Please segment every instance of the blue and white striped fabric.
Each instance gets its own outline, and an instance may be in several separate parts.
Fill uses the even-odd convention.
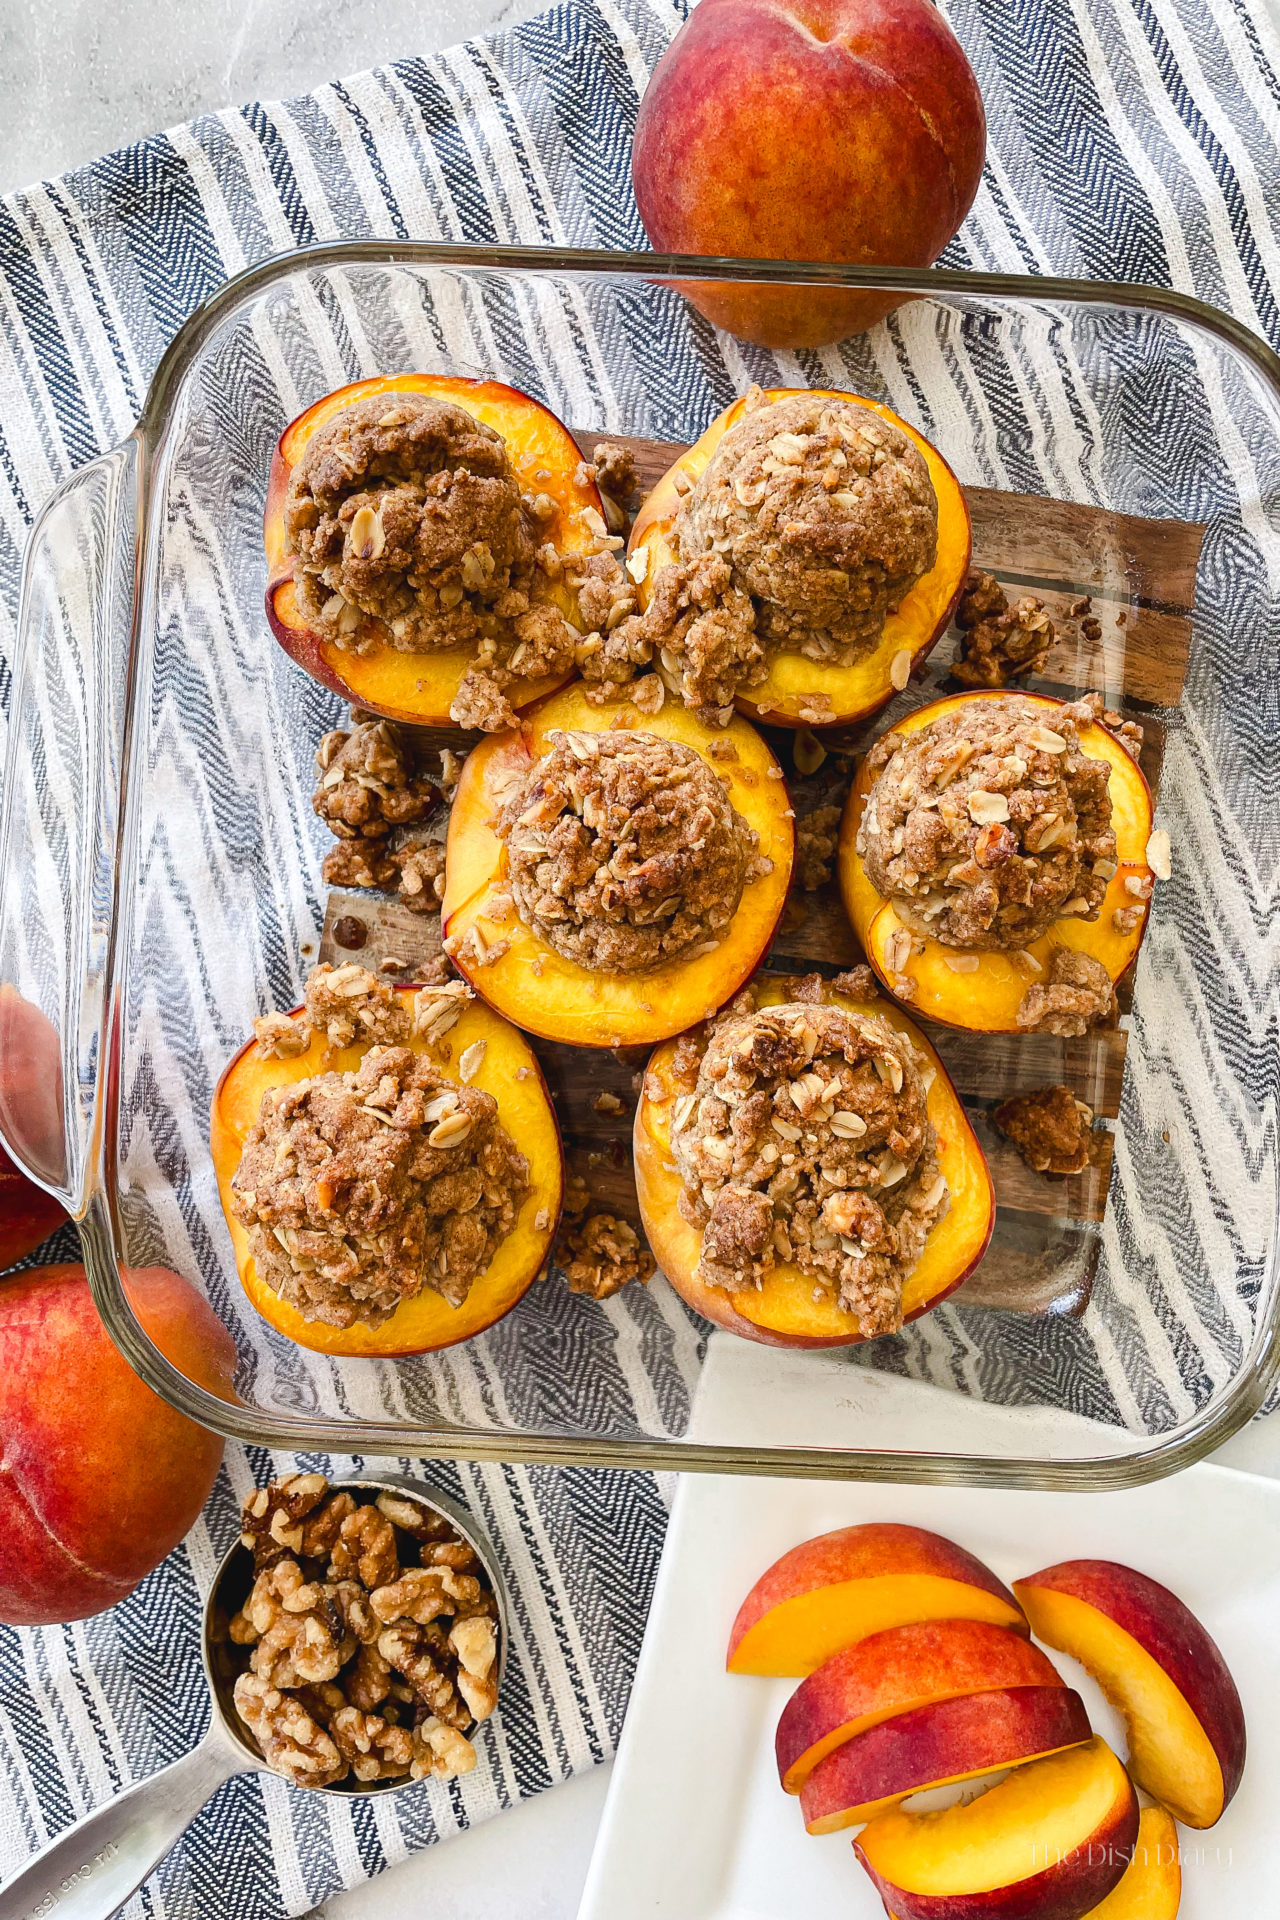
[[[7,705],[21,550],[31,516],[61,477],[128,432],[159,354],[186,314],[226,277],[257,258],[310,242],[361,235],[626,247],[644,243],[629,185],[629,133],[647,76],[684,12],[667,0],[576,0],[499,38],[338,83],[296,102],[212,115],[0,204],[0,705]],[[990,122],[989,160],[976,206],[947,258],[958,265],[1170,283],[1222,305],[1280,346],[1280,43],[1253,0],[949,0],[946,9],[979,74]],[[503,1541],[518,1607],[502,1719],[486,1731],[476,1775],[375,1803],[310,1800],[259,1776],[230,1783],[129,1913],[248,1920],[304,1911],[328,1893],[596,1762],[611,1750],[622,1717],[663,1532],[664,1507],[651,1477],[514,1468],[440,1468],[435,1482],[470,1503]],[[4,1870],[87,1807],[179,1754],[199,1734],[206,1714],[197,1652],[200,1598],[234,1527],[237,1496],[280,1463],[234,1448],[209,1509],[183,1549],[110,1615],[71,1627],[0,1635],[0,1868]],[[1128,1334],[1103,1348],[1067,1327],[1034,1391],[1137,1425],[1183,1417],[1229,1365],[1246,1331],[1265,1223],[1246,1208],[1225,1222],[1207,1206],[1189,1221],[1152,1220],[1146,1241],[1123,1249],[1161,1273],[1158,1235],[1197,1235],[1206,1270],[1238,1276],[1231,1295],[1170,1299],[1135,1283]],[[1267,1026],[1264,987],[1276,968],[1275,878],[1240,848],[1198,909],[1207,924],[1236,930],[1234,972],[1204,954],[1182,1030],[1184,1066],[1230,996],[1239,1003],[1239,1050]],[[942,1315],[888,1363],[986,1391],[976,1357]],[[1246,1194],[1274,1116],[1276,1088],[1258,1084],[1234,1139],[1215,1141],[1224,1187]],[[1241,510],[1263,513],[1274,488],[1222,407],[1216,486],[1239,474]],[[1233,711],[1249,779],[1275,782],[1244,710]],[[1207,582],[1212,632],[1230,634],[1230,567]],[[1134,1176],[1119,1152],[1113,1234],[1133,1231],[1126,1195]],[[692,1378],[697,1352],[689,1346],[652,1364]],[[1191,737],[1179,750],[1212,760],[1212,743]],[[1030,1369],[1012,1334],[1008,1366]],[[1178,823],[1188,838],[1209,830],[1191,816]],[[1274,708],[1274,673],[1256,697]],[[1194,994],[1214,1004],[1198,1022]]]

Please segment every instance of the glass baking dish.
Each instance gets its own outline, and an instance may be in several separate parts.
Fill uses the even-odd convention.
[[[4,807],[0,1004],[0,1129],[12,1154],[77,1217],[96,1301],[115,1340],[156,1391],[205,1424],[268,1446],[356,1453],[1073,1487],[1133,1485],[1201,1458],[1262,1406],[1277,1367],[1277,950],[1267,919],[1280,827],[1266,774],[1280,759],[1274,611],[1280,576],[1280,360],[1243,327],[1195,301],[1161,291],[1055,280],[555,251],[358,242],[295,253],[242,274],[190,318],[159,364],[138,429],[122,446],[74,475],[44,506],[26,556]],[[869,1367],[917,1384],[921,1414],[843,1448],[770,1407],[773,1356],[753,1349],[730,1436],[705,1419],[687,1433],[707,1332],[660,1279],[601,1305],[542,1282],[492,1331],[465,1345],[408,1361],[333,1360],[295,1347],[260,1323],[238,1285],[207,1147],[208,1108],[220,1070],[262,1010],[296,1004],[323,913],[322,832],[309,807],[314,746],[341,709],[272,643],[263,615],[262,515],[269,454],[287,420],[344,381],[408,370],[489,374],[536,395],[573,426],[685,444],[747,383],[845,387],[887,402],[929,437],[981,499],[1002,577],[1035,591],[1067,509],[1095,509],[1075,575],[1106,619],[1100,683],[1167,729],[1159,812],[1175,854],[1137,970],[1108,1207],[1090,1246],[1092,1294],[1084,1315],[951,1303],[893,1338],[831,1355],[778,1354],[777,1380],[865,1383]],[[770,354],[715,333],[683,291],[692,281],[893,288],[914,296],[885,326],[827,351]],[[216,1397],[166,1355],[133,1313],[121,1269],[172,1266],[203,1289],[239,1350],[238,1402]],[[1180,521],[1202,528],[1193,625],[1161,599],[1161,540]],[[971,1440],[966,1399],[1020,1409],[1016,1449]],[[1181,697],[1161,702],[1161,649],[1175,630],[1191,643]],[[1141,516],[1149,566],[1114,537],[1119,515]],[[1002,1257],[1014,1276],[1045,1254],[1011,1234]],[[1036,552],[1019,545],[1029,521],[1007,494],[1040,500]],[[1095,1415],[1094,1437],[1062,1433],[1062,1411]]]

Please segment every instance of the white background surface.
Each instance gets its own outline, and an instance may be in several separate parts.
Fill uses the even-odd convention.
[[[310,8],[300,0],[161,0],[28,0],[0,0],[0,193],[17,188],[201,112],[261,97],[291,96],[330,78],[403,56],[428,52],[538,12],[545,0],[323,0]],[[365,1888],[329,1901],[316,1913],[329,1920],[574,1920],[608,1782],[608,1768],[602,1768],[474,1831],[396,1867]],[[1256,1424],[1222,1450],[1222,1462],[1280,1478],[1280,1419]],[[1280,14],[1280,0],[1262,0],[1263,6]]]

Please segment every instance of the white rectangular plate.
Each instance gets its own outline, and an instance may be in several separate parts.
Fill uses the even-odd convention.
[[[780,1791],[773,1755],[773,1728],[795,1682],[731,1676],[723,1670],[727,1638],[737,1607],[756,1578],[778,1555],[812,1535],[865,1520],[892,1520],[931,1528],[962,1543],[1008,1582],[1066,1558],[1093,1557],[1123,1561],[1167,1584],[1192,1608],[1220,1645],[1244,1697],[1250,1756],[1238,1795],[1217,1827],[1202,1835],[1181,1828],[1184,1891],[1180,1920],[1280,1916],[1280,1882],[1274,1856],[1274,1781],[1280,1774],[1280,1483],[1207,1465],[1147,1489],[1098,1495],[691,1477],[680,1484],[635,1687],[578,1920],[882,1920],[880,1899],[854,1858],[849,1833],[812,1839],[803,1830],[797,1801]],[[1124,1754],[1121,1724],[1076,1663],[1054,1653],[1054,1663],[1084,1698],[1095,1728]]]

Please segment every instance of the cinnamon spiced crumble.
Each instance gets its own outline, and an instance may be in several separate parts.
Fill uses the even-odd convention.
[[[674,1102],[672,1153],[683,1182],[679,1211],[702,1231],[701,1273],[708,1282],[735,1291],[760,1286],[779,1261],[796,1265],[857,1322],[863,1337],[891,1332],[902,1324],[902,1290],[934,1225],[946,1215],[950,1199],[926,1105],[927,1083],[911,1043],[878,1016],[855,1014],[822,1002],[820,981],[814,994],[783,1005],[749,1011],[741,998],[715,1024],[700,1058],[690,1048],[684,1091]]]
[[[733,805],[723,781],[697,752],[674,741],[635,729],[552,733],[547,751],[503,805],[496,827],[507,846],[508,882],[520,920],[559,953],[593,970],[631,973],[650,969],[717,943],[736,912],[746,886],[760,870],[756,836]]]

